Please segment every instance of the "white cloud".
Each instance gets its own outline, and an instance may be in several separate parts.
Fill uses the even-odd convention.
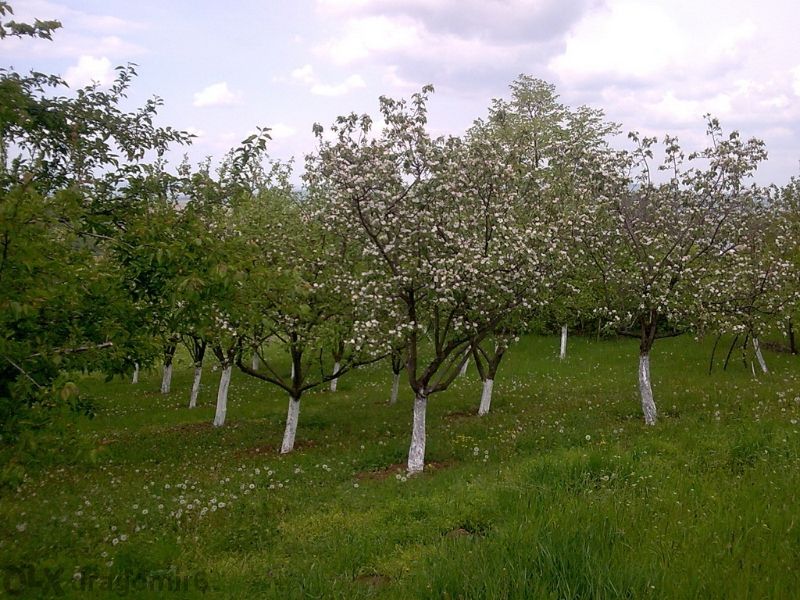
[[[313,68],[309,63],[305,65],[295,69],[291,73],[291,78],[296,81],[307,84],[312,84],[316,82],[316,79]]]
[[[450,68],[462,66],[487,65],[502,66],[520,54],[528,45],[524,43],[497,42],[478,35],[460,35],[456,33],[431,31],[424,22],[407,16],[385,16],[381,15],[348,19],[344,25],[342,33],[317,46],[315,50],[317,55],[339,65],[347,65],[361,61],[401,57],[406,60],[436,63]]]
[[[321,65],[352,66],[378,71],[392,90],[403,92],[420,87],[407,84],[411,82],[434,83],[439,90],[457,90],[461,94],[499,89],[520,72],[542,72],[545,62],[563,46],[559,36],[579,17],[582,7],[590,0],[464,0],[439,0],[423,1],[377,0],[369,3],[350,2],[342,6],[332,2],[317,4],[318,11],[326,16],[325,36],[311,47]]]
[[[83,55],[78,60],[77,64],[69,67],[64,74],[64,78],[72,88],[83,87],[95,83],[102,85],[109,85],[114,81],[115,75],[114,69],[110,60],[106,57],[96,57],[88,55]]]
[[[296,129],[286,124],[282,123],[276,123],[270,126],[270,131],[269,133],[273,140],[286,139],[291,137],[296,134]]]
[[[215,107],[232,106],[241,103],[241,92],[235,92],[230,89],[227,82],[224,81],[213,84],[194,94],[193,106],[198,107]]]
[[[86,34],[73,30],[56,31],[54,36],[55,43],[47,40],[10,38],[3,39],[3,47],[4,55],[8,57],[39,60],[57,58],[76,59],[83,55],[99,55],[108,57],[120,64],[147,53],[147,49],[141,45],[126,40],[118,36],[112,35],[98,37],[93,35]]]
[[[311,86],[311,93],[316,95],[325,96],[341,96],[346,94],[353,90],[366,87],[366,83],[362,77],[358,75],[351,75],[344,81],[338,84],[327,84],[317,83]]]
[[[656,5],[637,2],[625,2],[588,15],[567,37],[565,52],[551,61],[550,67],[564,78],[570,80],[598,77],[621,79],[639,79],[648,77],[663,71],[667,64],[675,59],[679,46],[675,41],[680,32],[671,21],[668,13]],[[641,23],[649,23],[647,27],[638,26]]]
[[[383,77],[383,81],[390,86],[395,89],[406,91],[411,91],[416,92],[422,88],[423,84],[403,78],[399,73],[399,67],[396,65],[390,65],[385,68]]]
[[[321,82],[311,65],[307,64],[293,70],[290,75],[292,80],[308,86],[312,94],[331,97],[344,95],[355,89],[366,87],[366,83],[360,75],[356,74],[351,75],[339,84],[329,84]]]
[[[655,0],[648,2],[637,0],[611,0],[589,11],[566,35],[563,51],[549,61],[549,67],[563,81],[572,85],[597,85],[611,81],[628,85],[654,85],[664,82],[693,82],[683,88],[703,87],[709,80],[739,71],[756,57],[763,55],[765,48],[756,40],[764,38],[772,27],[760,15],[748,10],[748,4],[731,2],[722,11],[716,3],[699,3],[688,0]]]
[[[339,35],[318,47],[317,52],[337,64],[343,65],[369,57],[375,53],[410,51],[423,44],[423,28],[419,23],[407,17],[370,16],[362,18],[351,19],[346,23],[343,34]]]
[[[466,38],[479,38],[501,43],[533,43],[560,36],[579,17],[591,0],[317,0],[317,10],[326,17],[360,19],[367,17],[381,17],[397,20],[403,17],[423,24],[426,30],[434,34],[448,34]]]
[[[82,55],[105,56],[117,61],[127,61],[147,52],[145,48],[121,36],[144,28],[142,23],[109,15],[91,13],[73,9],[65,5],[41,0],[27,0],[15,4],[14,20],[31,23],[34,19],[54,19],[62,22],[63,27],[54,33],[54,42],[43,40],[14,38],[3,40],[3,51],[6,56],[25,58],[63,58],[76,59]]]

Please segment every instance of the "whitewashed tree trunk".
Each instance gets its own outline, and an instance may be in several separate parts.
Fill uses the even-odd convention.
[[[489,412],[491,404],[492,395],[493,387],[493,379],[486,379],[483,383],[483,388],[480,405],[478,413],[481,416],[485,415]]]
[[[138,361],[135,365],[135,366],[132,378],[132,384],[138,384],[139,380],[139,375],[140,369]]]
[[[197,399],[199,394],[201,378],[202,374],[202,363],[198,364],[195,364],[193,384],[192,385],[190,397],[189,408],[196,408]]]
[[[655,425],[657,417],[657,411],[653,396],[650,375],[650,370],[649,353],[641,353],[639,361],[639,383],[642,407],[646,425]]]
[[[463,364],[458,375],[462,377],[466,375],[468,366],[469,364],[469,358],[467,358],[467,359]]]
[[[295,375],[295,368],[294,361],[291,366],[291,379],[293,382]]]
[[[260,367],[260,360],[258,354],[253,354],[251,362],[251,366],[252,370],[257,371]]]
[[[214,427],[221,427],[225,422],[227,410],[227,399],[232,370],[232,365],[228,365],[224,367],[220,377],[220,381],[218,391],[215,417],[213,423]]]
[[[412,435],[408,458],[408,472],[411,474],[422,472],[424,468],[424,464],[426,440],[426,415],[427,399],[425,396],[417,394],[414,401]]]
[[[390,404],[392,405],[396,404],[398,397],[399,391],[400,377],[401,373],[393,373],[393,381],[391,395],[390,400]]]
[[[161,394],[167,394],[170,392],[172,375],[173,371],[173,365],[170,361],[170,364],[164,366],[162,378],[161,389]]]
[[[285,430],[280,453],[285,454],[290,452],[293,450],[298,422],[300,406],[300,400],[290,396]]]
[[[769,371],[764,358],[761,350],[759,341],[757,337],[753,337],[753,344],[756,356],[760,366],[763,373],[768,374]]]
[[[561,329],[561,335],[560,356],[560,360],[564,360],[566,356],[567,344],[567,333],[568,335],[567,325],[563,325]]]
[[[336,392],[338,383],[338,377],[336,377],[331,380],[330,385],[330,392]],[[337,360],[334,365],[333,372],[332,374],[335,375],[339,372],[340,364]]]

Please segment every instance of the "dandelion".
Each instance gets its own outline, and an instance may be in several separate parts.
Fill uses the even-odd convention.
[[[591,440],[591,435],[587,434],[585,437],[586,442]]]

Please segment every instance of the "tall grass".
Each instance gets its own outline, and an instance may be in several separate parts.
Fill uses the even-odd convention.
[[[211,425],[217,373],[206,372],[198,409],[187,410],[191,373],[188,362],[177,368],[171,395],[159,395],[157,372],[144,377],[139,385],[87,377],[80,383],[99,406],[96,419],[64,423],[58,435],[38,435],[36,448],[23,455],[6,455],[6,486],[0,495],[0,567],[62,568],[65,581],[93,570],[112,581],[164,572],[206,576],[212,590],[191,585],[185,596],[249,598],[795,598],[800,587],[800,502],[800,366],[796,357],[767,353],[773,374],[756,378],[740,363],[706,374],[711,343],[679,338],[657,343],[652,360],[652,378],[662,420],[652,429],[642,425],[636,380],[636,342],[571,338],[567,360],[559,361],[557,338],[528,337],[512,348],[498,375],[491,414],[476,417],[481,385],[473,371],[430,402],[428,468],[423,475],[407,479],[401,469],[409,443],[412,395],[406,388],[395,406],[388,405],[392,371],[379,364],[342,377],[338,392],[318,391],[303,398],[295,453],[278,456],[287,400],[272,387],[234,373],[227,426],[216,431]],[[48,597],[44,589],[20,586],[21,597]],[[84,597],[77,584],[62,587],[67,596]],[[164,597],[160,592],[139,591],[135,597]],[[119,596],[120,587],[96,595]]]

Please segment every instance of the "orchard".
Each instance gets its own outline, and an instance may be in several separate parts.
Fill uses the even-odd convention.
[[[25,563],[72,569],[71,560],[109,573],[149,573],[167,563],[182,571],[197,568],[236,590],[231,596],[396,597],[631,597],[655,596],[784,597],[797,585],[796,483],[800,446],[800,383],[794,326],[800,304],[800,180],[759,186],[752,177],[767,158],[766,146],[706,116],[704,146],[686,149],[676,137],[627,135],[599,109],[562,105],[554,85],[523,74],[461,135],[435,136],[427,121],[432,85],[404,99],[379,98],[380,127],[368,114],[345,113],[330,124],[308,124],[317,142],[301,168],[270,158],[271,130],[262,127],[216,162],[170,164],[167,151],[193,142],[191,134],[159,124],[157,96],[131,111],[125,98],[137,71],[130,65],[119,68],[113,85],[69,89],[59,76],[0,70],[0,566],[8,573]],[[0,37],[57,38],[59,22],[15,23],[10,5],[0,1]],[[669,538],[691,558],[711,546],[720,556],[697,560],[698,579],[683,574],[669,584]],[[625,567],[639,545],[665,568],[636,557],[638,567]],[[719,507],[727,502],[743,512],[738,521]],[[731,582],[713,582],[718,567]]]

